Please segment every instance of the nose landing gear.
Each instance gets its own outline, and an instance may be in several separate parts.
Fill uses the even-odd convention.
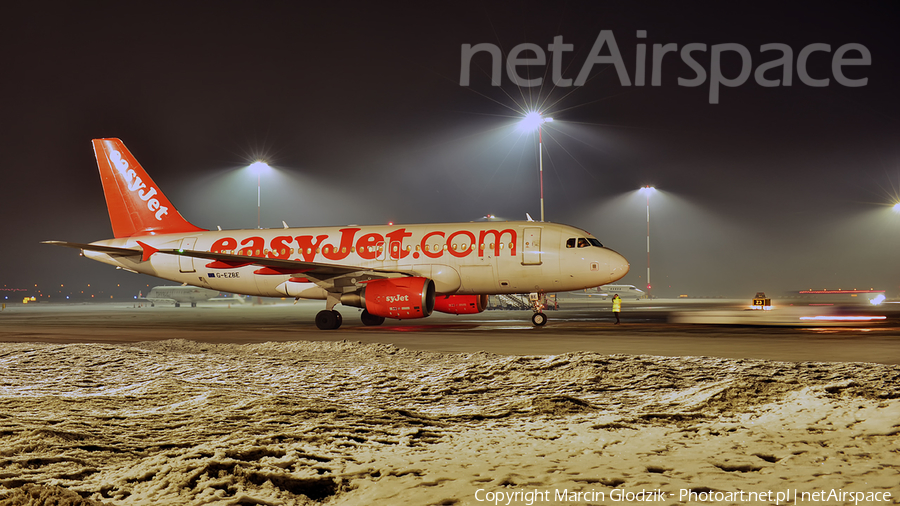
[[[545,307],[545,294],[542,292],[534,292],[529,294],[529,299],[532,304],[534,312],[535,312],[532,317],[532,323],[538,327],[545,325],[547,321],[547,316],[542,312]]]

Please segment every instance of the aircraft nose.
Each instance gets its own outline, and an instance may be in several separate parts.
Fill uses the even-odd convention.
[[[609,268],[610,280],[608,283],[614,282],[624,277],[630,271],[630,265],[626,258],[620,254],[612,250],[608,250],[608,257],[607,264]]]

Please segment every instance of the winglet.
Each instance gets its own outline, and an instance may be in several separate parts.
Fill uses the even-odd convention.
[[[142,262],[148,261],[153,254],[160,250],[156,248],[140,241],[136,241],[138,245],[140,245],[143,251],[142,256]]]

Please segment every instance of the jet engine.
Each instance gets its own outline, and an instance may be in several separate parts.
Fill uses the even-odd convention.
[[[374,280],[366,283],[365,287],[355,293],[343,294],[341,298],[341,303],[349,306],[364,308],[368,313],[377,317],[385,317],[397,319],[411,319],[427,317],[433,312],[435,304],[435,286],[433,280],[423,277],[405,277]]]
[[[455,314],[474,314],[483,312],[487,305],[488,297],[485,293],[481,295],[444,295],[436,297],[434,310],[444,313]]]

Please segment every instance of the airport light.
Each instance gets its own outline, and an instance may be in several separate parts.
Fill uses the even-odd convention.
[[[530,132],[536,129],[538,133],[539,145],[539,167],[540,189],[540,205],[541,217],[540,221],[544,223],[544,206],[543,183],[542,156],[542,124],[549,122],[553,122],[553,117],[545,117],[539,112],[533,111],[527,113],[519,123],[518,126],[520,130]]]
[[[646,195],[647,237],[647,276],[646,280],[647,284],[647,294],[648,298],[652,298],[650,293],[651,289],[650,272],[650,211],[649,200],[650,194],[656,191],[654,187],[648,185],[638,189]]]
[[[899,213],[900,213],[900,202],[894,204],[893,208],[892,208],[894,212]]]
[[[260,177],[263,172],[268,172],[271,168],[266,162],[259,160],[250,165],[249,169],[257,175],[258,187],[258,212],[257,229],[261,229],[260,222],[261,196],[261,181]]]

